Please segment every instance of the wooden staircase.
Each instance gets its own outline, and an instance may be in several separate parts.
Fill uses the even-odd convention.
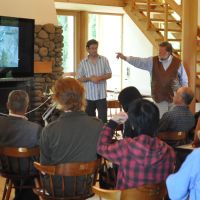
[[[177,4],[177,1],[173,0],[124,0],[125,5],[124,9],[129,16],[133,21],[145,35],[153,45],[155,49],[158,49],[158,44],[163,41],[168,41],[173,45],[174,52],[177,56],[181,57],[182,49],[182,9],[181,0]],[[197,34],[197,49],[196,53],[197,57],[196,66],[196,100],[200,103],[200,28]]]
[[[150,41],[157,50],[158,48],[158,44],[163,41],[167,41],[171,42],[174,48],[174,52],[179,55],[181,55],[181,36],[182,38],[181,31],[182,33],[181,24],[181,10],[180,12],[181,5],[176,4],[173,0],[167,0],[163,1],[159,0],[130,0],[126,1],[126,5],[124,9],[134,22],[137,25]],[[169,3],[173,2],[173,4]]]

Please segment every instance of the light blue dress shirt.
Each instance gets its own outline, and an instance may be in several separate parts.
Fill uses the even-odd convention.
[[[168,177],[166,182],[169,196],[171,200],[185,200],[189,197],[190,200],[200,200],[200,148],[196,148],[191,154],[189,154],[187,158],[182,165],[178,172],[169,176]]]
[[[82,60],[79,66],[77,79],[78,78],[85,77],[97,76],[101,76],[112,72],[107,58],[99,55],[96,64],[91,63],[88,57]],[[89,100],[98,100],[106,98],[106,89],[107,83],[106,85],[106,80],[104,80],[97,83],[95,83],[91,81],[88,81],[84,82],[84,84],[86,92],[86,99]]]

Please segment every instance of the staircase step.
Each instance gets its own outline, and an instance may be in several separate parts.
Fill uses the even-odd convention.
[[[155,21],[160,22],[164,22],[165,20],[165,19],[151,18],[151,21],[154,21],[157,22]],[[169,19],[168,18],[168,22],[179,23],[180,23],[182,22],[177,20],[173,19],[175,20]]]
[[[150,21],[154,23],[158,22],[159,23],[165,23],[165,19],[154,18],[150,18]],[[168,18],[168,23],[172,23],[181,24],[182,22],[177,20],[169,19]],[[147,17],[143,18],[141,18],[140,21],[147,21]]]
[[[175,39],[168,39],[168,41],[174,42],[178,41],[176,42],[179,42],[181,41],[180,37],[179,39],[177,38]]]
[[[155,8],[150,8],[150,12],[153,13],[165,13],[165,9],[164,8],[160,8],[159,6],[159,10],[157,7],[157,9]],[[141,12],[147,12],[147,8],[145,7],[136,7],[133,9]],[[174,11],[170,9],[168,9],[168,15],[171,15]]]
[[[179,52],[180,54],[181,50],[182,49],[173,49],[173,52]]]
[[[163,42],[164,40],[164,38],[158,38],[154,40],[157,42]]]
[[[168,29],[168,32],[182,32],[182,30],[180,29]],[[152,30],[159,31],[165,31],[165,29],[161,28],[155,28],[157,29],[153,28],[155,29],[151,28]]]
[[[159,9],[161,10],[150,9],[150,12],[153,13],[164,13],[165,12],[163,8],[163,10]],[[137,10],[141,12],[147,12],[147,9],[137,8],[134,9]],[[169,12],[169,14],[170,14],[170,13]]]
[[[167,41],[172,42],[180,42],[182,40],[180,39],[167,39]],[[164,39],[162,38],[157,38],[159,39],[154,39],[159,42],[164,41]]]
[[[135,3],[147,3],[147,0],[135,0]],[[159,1],[153,0],[151,0],[150,3],[159,3]]]
[[[162,6],[163,8],[163,3],[157,2],[150,2],[150,6],[154,7],[158,6]],[[146,7],[147,6],[147,2],[135,2],[135,5],[138,6],[145,6]]]

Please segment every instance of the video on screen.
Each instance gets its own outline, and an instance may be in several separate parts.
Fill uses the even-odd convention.
[[[7,67],[9,68],[18,67],[19,57],[19,27],[9,26],[0,26],[0,67],[7,68]]]

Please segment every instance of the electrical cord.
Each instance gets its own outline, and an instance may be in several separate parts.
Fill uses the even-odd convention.
[[[47,103],[45,102],[48,102],[51,98],[51,96],[49,96],[44,102],[37,107],[25,113],[25,115],[29,114],[37,110],[45,104]]]

